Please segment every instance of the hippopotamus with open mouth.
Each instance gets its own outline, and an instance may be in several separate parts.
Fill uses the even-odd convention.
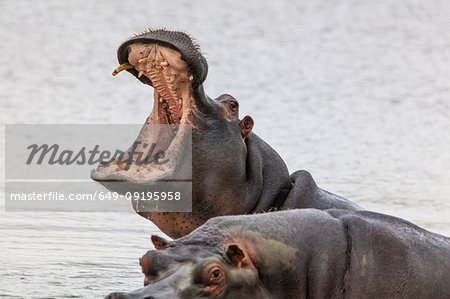
[[[122,44],[118,50],[119,67],[113,71],[113,76],[125,69],[142,82],[154,88],[153,108],[137,138],[141,145],[157,143],[158,148],[166,151],[166,158],[173,162],[163,167],[151,164],[145,170],[136,163],[130,149],[125,154],[131,156],[131,164],[127,168],[123,162],[117,160],[99,165],[91,174],[92,179],[100,182],[113,191],[125,192],[117,182],[129,182],[133,188],[139,188],[154,181],[163,181],[182,170],[181,149],[190,133],[192,137],[192,213],[152,212],[136,208],[136,201],[133,201],[133,207],[139,214],[155,223],[163,232],[172,237],[179,237],[187,234],[214,216],[258,213],[273,210],[300,208],[316,208],[320,209],[337,208],[352,210],[360,210],[361,208],[347,200],[318,188],[309,173],[302,171],[297,172],[290,176],[285,164],[278,154],[266,143],[252,132],[253,120],[249,115],[239,119],[239,102],[230,95],[222,95],[213,100],[204,93],[203,84],[207,76],[208,66],[198,47],[189,36],[183,33],[163,30],[151,30],[131,38]],[[192,132],[183,129],[171,130],[171,126],[188,125],[192,127]],[[157,124],[170,125],[162,127]]]
[[[450,239],[427,231],[411,223],[398,218],[368,211],[359,211],[302,209],[253,215],[216,217],[188,235],[171,242],[156,236],[151,236],[156,249],[149,251],[139,260],[145,277],[143,288],[129,293],[111,293],[106,299],[215,298],[265,298],[432,298],[450,298]]]

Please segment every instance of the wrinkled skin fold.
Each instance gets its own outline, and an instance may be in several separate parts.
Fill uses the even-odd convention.
[[[218,298],[387,298],[447,298],[450,291],[450,239],[427,231],[407,221],[394,217],[367,211],[301,209],[253,215],[215,217],[188,235],[172,242],[156,236],[151,236],[156,250],[149,251],[139,260],[145,277],[144,287],[129,293],[116,292],[108,295],[107,299]]]
[[[186,178],[192,180],[192,213],[173,213],[155,211],[136,201],[132,201],[134,208],[138,214],[152,221],[165,233],[174,238],[186,235],[212,217],[223,215],[249,214],[283,209],[302,208],[342,208],[352,210],[362,209],[345,199],[318,188],[309,173],[302,171],[289,175],[286,165],[273,148],[252,132],[253,120],[250,116],[239,118],[239,102],[230,95],[225,94],[213,99],[206,95],[203,86],[208,70],[208,66],[198,47],[188,35],[180,32],[161,30],[151,30],[130,38],[118,48],[119,67],[114,70],[113,76],[125,71],[130,73],[143,83],[153,87],[153,108],[136,140],[140,142],[134,149],[143,150],[144,144],[156,144],[156,148],[166,152],[166,158],[172,162],[161,166],[154,163],[139,164],[131,146],[124,156],[129,165],[120,160],[115,160],[100,165],[91,173],[91,177],[109,189],[121,193],[132,191],[145,191],[155,182],[179,178],[186,174]],[[192,163],[182,163],[182,150],[192,137]],[[191,131],[176,128],[183,125],[193,127]],[[116,182],[126,182],[126,188]]]

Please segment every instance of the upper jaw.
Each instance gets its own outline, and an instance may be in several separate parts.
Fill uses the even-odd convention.
[[[205,81],[208,70],[208,65],[205,59],[201,53],[199,45],[195,43],[190,36],[182,32],[162,30],[162,29],[155,30],[149,29],[148,31],[134,36],[123,43],[118,49],[117,53],[119,64],[127,63],[129,59],[130,46],[134,44],[157,44],[163,47],[173,49],[181,54],[181,58],[187,65],[193,76],[192,87],[195,89],[201,85]],[[126,70],[139,79],[142,83],[152,85],[151,80],[147,77],[142,77],[138,78],[139,71],[135,69],[128,69]]]
[[[192,85],[194,77],[185,61],[181,59],[181,53],[175,50],[153,43],[149,44],[139,43],[135,43],[128,46],[128,61],[114,70],[113,75],[115,75],[124,69],[137,71],[139,79],[146,77],[155,90],[154,95],[154,108],[146,123],[154,123],[181,124],[184,116],[184,123],[188,122],[186,119],[190,105],[195,104]]]
[[[169,102],[171,113],[175,106],[176,100],[182,99],[183,112],[182,118],[186,116],[184,112],[192,108],[208,114],[210,110],[211,102],[205,93],[202,85],[206,78],[208,71],[208,65],[206,60],[201,53],[199,45],[188,35],[182,32],[159,29],[155,30],[150,29],[140,34],[133,36],[122,44],[117,51],[118,61],[130,73],[143,83],[155,87],[154,104],[155,115],[152,115],[152,119],[157,123],[167,123],[172,121],[168,119],[162,122],[154,119],[158,118],[165,119],[164,114],[164,107],[161,108],[166,98],[174,99]],[[164,78],[163,82],[175,81],[171,84],[177,88],[177,95],[174,94],[174,89],[161,89],[161,81],[151,77],[155,75],[156,70],[163,68]],[[187,87],[181,88],[185,79],[189,81],[190,96],[188,96]],[[179,123],[179,114],[173,116],[173,123]],[[184,101],[188,97],[191,101],[191,104]],[[144,52],[135,51],[139,48]],[[143,59],[147,58],[145,64]],[[150,58],[154,57],[154,62]],[[170,65],[165,65],[166,61]],[[117,73],[115,69],[114,75]],[[182,120],[181,123],[186,123]],[[158,115],[155,114],[159,111]]]

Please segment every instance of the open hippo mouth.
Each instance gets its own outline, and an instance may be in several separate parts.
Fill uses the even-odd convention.
[[[191,128],[193,116],[198,110],[198,104],[194,96],[195,90],[205,79],[207,71],[206,61],[189,36],[183,33],[160,30],[155,30],[138,35],[130,39],[121,45],[118,50],[118,58],[120,65],[113,72],[114,76],[126,69],[143,83],[154,87],[153,108],[133,145],[120,157],[107,162],[100,163],[96,170],[92,171],[91,178],[98,181],[112,181],[141,182],[180,179],[190,178],[191,161],[190,157],[192,132]]]

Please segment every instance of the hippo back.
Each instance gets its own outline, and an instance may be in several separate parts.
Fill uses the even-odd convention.
[[[407,221],[391,216],[367,211],[351,212],[340,210],[331,210],[330,213],[341,220],[346,230],[349,244],[349,265],[344,288],[348,298],[450,298],[450,238],[445,237],[425,230]]]

